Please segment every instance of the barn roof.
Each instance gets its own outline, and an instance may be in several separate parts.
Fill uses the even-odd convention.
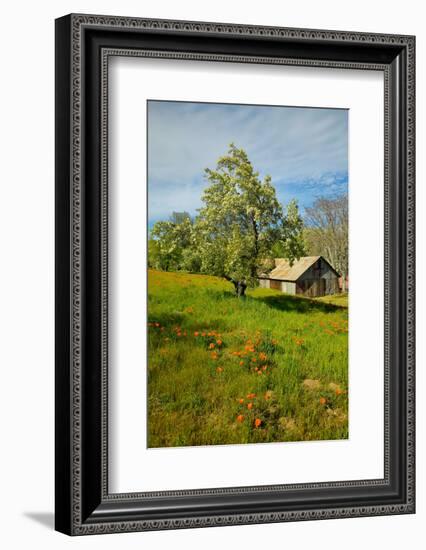
[[[261,275],[261,278],[294,282],[298,280],[319,258],[322,258],[339,277],[337,272],[325,259],[320,256],[305,256],[307,257],[302,257],[294,262],[291,267],[288,260],[281,258],[277,258],[274,260],[275,264],[275,268],[273,270],[266,274]]]
[[[281,258],[274,259],[276,267],[269,273],[268,278],[272,279],[290,281],[295,281],[321,257],[319,256],[305,256],[307,257],[302,257],[294,262],[291,267],[288,260]]]

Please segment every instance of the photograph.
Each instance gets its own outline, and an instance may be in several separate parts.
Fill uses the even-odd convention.
[[[147,268],[148,272],[147,303],[147,448],[340,440],[349,439],[348,403],[349,391],[349,230],[348,226],[349,184],[348,109],[309,106],[261,105],[155,100],[147,100]]]

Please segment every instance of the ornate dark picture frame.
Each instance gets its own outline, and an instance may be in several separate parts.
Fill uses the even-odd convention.
[[[83,15],[67,15],[56,21],[56,530],[74,535],[256,523],[414,513],[414,271],[415,37],[345,32]],[[107,195],[108,191],[107,150],[108,99],[107,94],[108,58],[116,55],[201,60],[378,70],[384,73],[385,157],[385,318],[385,404],[384,479],[356,481],[123,494],[110,494],[108,490],[107,445],[108,438],[107,315]]]

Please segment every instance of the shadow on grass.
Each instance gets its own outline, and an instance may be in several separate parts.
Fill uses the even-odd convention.
[[[344,309],[344,306],[340,306],[316,301],[308,298],[291,296],[286,294],[281,295],[265,296],[253,296],[251,299],[262,302],[271,307],[283,311],[287,311],[301,313],[315,312],[328,313],[335,312]]]

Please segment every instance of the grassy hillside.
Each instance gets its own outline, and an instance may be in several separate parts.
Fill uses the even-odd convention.
[[[246,299],[236,299],[232,285],[215,277],[177,273],[166,273],[150,270],[148,284],[149,316],[148,347],[149,362],[148,375],[148,447],[334,439],[348,438],[348,309],[321,301],[290,296],[268,289],[250,290]]]
[[[317,302],[326,303],[347,308],[348,306],[348,293],[340,293],[340,294],[324,296],[315,299]]]

